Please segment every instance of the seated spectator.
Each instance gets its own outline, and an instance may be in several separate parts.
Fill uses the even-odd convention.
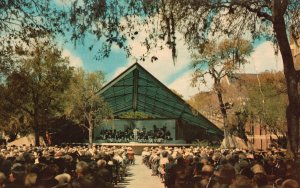
[[[264,169],[261,165],[257,164],[252,167],[253,174],[254,172],[253,180],[256,184],[258,188],[267,186],[268,185],[268,181],[267,176]]]
[[[247,177],[242,175],[238,175],[236,178],[235,184],[235,188],[251,188],[255,187],[255,186],[251,180]]]
[[[25,187],[29,188],[34,186],[36,185],[37,175],[36,173],[28,173],[25,177],[25,181],[24,183]]]
[[[77,175],[77,177],[82,177],[88,174],[88,164],[84,161],[79,161],[76,165],[76,169],[75,171]]]
[[[220,174],[218,178],[218,180],[219,184],[223,187],[229,187],[233,185],[235,181],[236,177],[236,175],[235,170],[233,166],[229,164],[227,164],[223,165],[220,169]]]
[[[282,184],[282,188],[299,188],[300,187],[298,182],[296,180],[290,179],[285,180]]]
[[[213,166],[209,165],[204,165],[202,168],[201,176],[202,178],[200,182],[196,183],[197,188],[201,188],[212,187],[217,184],[217,180],[215,176],[214,175],[214,171]]]
[[[16,163],[12,166],[11,171],[11,172],[9,176],[9,183],[5,186],[8,188],[20,188],[24,187],[25,177],[26,172],[25,171],[25,166],[24,166],[19,163]]]
[[[5,186],[5,182],[6,178],[4,173],[0,172],[0,188],[4,188]]]

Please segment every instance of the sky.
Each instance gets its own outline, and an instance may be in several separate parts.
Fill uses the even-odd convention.
[[[155,55],[158,59],[157,61],[151,62],[150,58],[147,59],[143,62],[137,62],[169,88],[175,90],[182,95],[184,99],[188,99],[192,96],[199,92],[209,90],[212,85],[212,81],[210,77],[207,77],[207,86],[202,85],[196,88],[191,86],[191,79],[193,71],[191,67],[191,59],[190,54],[183,40],[181,40],[179,35],[177,39],[177,60],[174,65],[171,51],[167,48],[160,50],[153,50],[149,56]],[[134,63],[137,61],[134,57],[139,57],[146,51],[145,47],[140,45],[140,41],[143,37],[143,34],[138,33],[141,37],[134,40],[129,40],[129,45],[133,47],[132,53],[132,57],[127,58],[124,51],[116,46],[113,46],[109,58],[101,60],[96,60],[97,51],[95,50],[90,51],[88,48],[91,44],[101,45],[101,42],[96,40],[93,36],[87,36],[85,42],[82,44],[77,44],[76,48],[72,42],[62,43],[59,42],[62,48],[64,57],[69,57],[71,65],[77,67],[81,67],[89,72],[99,70],[103,71],[105,73],[106,81],[108,82],[121,73]],[[271,42],[263,41],[254,42],[254,51],[248,59],[250,63],[244,66],[243,70],[240,72],[247,73],[260,73],[266,71],[279,71],[283,69],[282,60],[280,54],[276,56]],[[55,0],[59,3],[63,0]]]
[[[191,81],[193,70],[191,66],[191,58],[186,46],[183,41],[179,41],[177,45],[178,53],[177,61],[174,63],[172,59],[172,54],[168,48],[158,51],[151,52],[158,57],[158,61],[152,62],[149,58],[142,62],[137,62],[141,65],[169,88],[175,90],[182,95],[184,99],[188,99],[195,94],[201,91],[206,91],[210,89],[212,85],[212,80],[207,76],[207,85],[201,85],[195,88],[191,86]],[[132,57],[127,58],[123,50],[113,46],[110,57],[102,60],[96,60],[95,56],[98,52],[89,51],[88,47],[84,45],[75,47],[71,42],[63,46],[63,57],[69,57],[71,66],[80,67],[89,72],[100,70],[104,72],[107,83],[120,74],[130,66],[136,62],[134,57],[138,57],[144,52],[138,41],[133,41],[131,45],[133,45]],[[278,71],[283,69],[282,65],[282,60],[280,54],[276,56],[271,42],[264,41],[255,46],[254,51],[248,59],[250,63],[245,65],[241,72],[246,73],[260,73],[266,71]]]

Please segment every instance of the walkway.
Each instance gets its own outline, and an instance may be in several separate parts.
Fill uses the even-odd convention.
[[[164,188],[164,186],[160,179],[156,176],[151,176],[151,170],[148,168],[143,164],[142,163],[142,157],[140,156],[134,156],[136,157],[136,161],[135,165],[132,165],[128,167],[129,169],[128,175],[123,182],[122,182],[115,186],[117,188]]]

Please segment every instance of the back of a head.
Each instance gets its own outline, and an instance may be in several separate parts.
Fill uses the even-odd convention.
[[[197,156],[194,157],[194,162],[198,162],[196,163],[200,162],[200,158]]]
[[[0,172],[0,185],[1,185],[5,182],[6,178],[5,174],[2,172]]]
[[[300,187],[298,182],[296,180],[290,179],[285,180],[282,184],[282,188],[299,188]]]
[[[265,174],[261,173],[256,173],[253,177],[254,182],[258,185],[256,186],[260,186],[259,187],[267,185],[268,181],[267,176]]]
[[[204,176],[208,176],[209,177],[213,175],[213,171],[214,171],[213,167],[210,165],[204,165],[202,168],[202,175]]]
[[[11,172],[11,173],[15,179],[15,182],[20,184],[24,184],[25,176],[25,167],[22,165],[19,166],[17,163],[12,167]]]
[[[174,159],[172,155],[169,155],[168,158],[169,163],[170,162],[174,162]]]
[[[77,179],[76,179],[71,182],[71,187],[74,188],[94,188],[95,186],[94,182],[88,178],[86,177],[81,177]]]
[[[66,173],[62,173],[64,174],[60,174],[56,176],[55,177],[55,178],[58,182],[59,185],[57,186],[61,187],[65,186],[69,184],[71,180],[71,175]]]
[[[184,166],[185,165],[183,156],[179,156],[177,159],[177,165],[182,166]]]
[[[88,164],[84,161],[79,161],[76,165],[76,172],[82,174],[82,175],[86,175],[87,174],[89,169]]]
[[[233,166],[229,164],[226,164],[222,166],[220,170],[219,183],[221,184],[225,184],[229,185],[233,183],[233,181],[236,177],[235,170]]]
[[[265,170],[263,166],[259,164],[256,164],[251,167],[253,168],[251,168],[253,173],[256,174],[265,174]]]
[[[236,177],[235,186],[235,188],[250,188],[254,187],[251,180],[247,177],[242,175],[240,175]]]
[[[101,159],[97,161],[98,167],[100,168],[104,168],[106,164],[106,161],[102,159]]]
[[[168,156],[168,152],[167,151],[163,151],[162,153],[162,157],[166,158]]]
[[[194,160],[193,155],[192,157],[191,155],[187,157],[187,160],[189,164],[192,164]]]
[[[25,185],[26,187],[30,187],[36,184],[37,176],[37,174],[35,173],[28,173],[25,177]]]

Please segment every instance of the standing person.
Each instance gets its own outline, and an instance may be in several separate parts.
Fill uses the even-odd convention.
[[[127,150],[127,158],[129,162],[129,164],[134,164],[134,152],[132,148],[130,146]]]
[[[138,139],[138,134],[139,130],[136,128],[133,129],[134,140],[137,141]]]
[[[47,129],[46,133],[45,137],[46,135],[47,146],[51,146],[51,135],[48,131]]]
[[[163,151],[162,153],[162,157],[159,162],[159,169],[160,175],[162,179],[163,183],[164,182],[165,168],[166,164],[168,163],[168,159],[167,156],[168,158],[168,153],[167,151]]]
[[[168,188],[175,188],[175,178],[176,174],[175,169],[175,162],[174,158],[170,155],[168,157],[168,163],[166,163],[165,168],[165,173],[164,177],[165,181],[165,187]]]
[[[186,188],[186,168],[183,156],[179,156],[177,159],[177,163],[175,167],[175,188]]]
[[[152,172],[152,176],[154,176],[158,175],[158,171],[160,158],[160,152],[155,150],[153,152],[153,156],[151,160],[151,166]]]
[[[222,188],[225,188],[234,187],[234,183],[236,179],[236,174],[235,170],[233,166],[229,164],[227,164],[223,165],[220,169],[220,174],[218,178],[218,181]]]

